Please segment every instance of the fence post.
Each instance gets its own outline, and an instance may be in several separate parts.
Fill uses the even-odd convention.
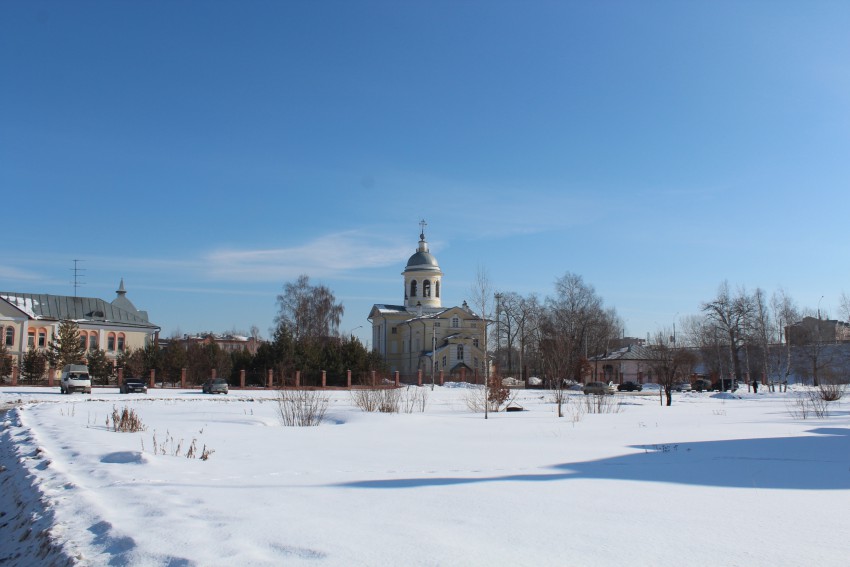
[[[300,370],[296,370],[295,377],[295,386],[296,388],[300,387]]]
[[[421,387],[422,385],[422,371],[420,368],[417,373],[417,385]]]
[[[186,389],[187,369],[185,368],[181,368],[181,388]]]
[[[151,369],[150,372],[149,385],[150,389],[155,387],[155,369]]]
[[[465,367],[463,367],[460,369],[461,373],[461,380],[462,382],[466,382],[466,371]]]
[[[273,369],[268,369],[267,378],[267,382],[268,388],[272,388],[273,386]]]
[[[400,383],[399,371],[395,371],[394,376],[394,380],[396,388],[397,387],[399,387]]]
[[[321,387],[324,388],[326,387],[326,371],[324,370],[322,370],[321,379]]]
[[[212,368],[211,371],[211,379],[214,380],[217,378],[217,370],[214,368]]]
[[[245,369],[241,369],[240,372],[240,388],[244,389],[245,387],[246,373]]]
[[[124,369],[123,367],[119,367],[117,371],[117,379],[119,387],[123,384],[123,377]]]
[[[444,372],[445,371],[441,370],[439,372],[439,382],[442,387],[444,384]]]
[[[352,372],[349,368],[349,370],[347,370],[347,388],[350,389],[352,385]]]
[[[17,364],[12,367],[11,386],[16,386],[18,381],[19,372],[19,368]]]
[[[48,387],[53,387],[54,385],[54,378],[55,370],[57,370],[52,367],[48,367]]]
[[[376,385],[376,371],[372,370],[374,371],[370,371],[371,381],[371,386],[375,387],[374,386]]]

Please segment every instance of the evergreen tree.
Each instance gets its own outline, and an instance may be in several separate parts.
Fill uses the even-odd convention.
[[[12,369],[13,364],[12,359],[5,344],[2,342],[0,342],[0,378],[5,378],[11,375]]]
[[[49,344],[47,357],[49,362],[55,367],[61,369],[66,365],[71,364],[85,364],[86,352],[86,345],[81,341],[79,333],[79,328],[76,322],[68,320],[64,320],[60,322],[57,336]]]
[[[90,378],[94,381],[98,381],[104,385],[109,384],[109,378],[112,374],[113,370],[112,362],[108,359],[105,351],[101,349],[96,349],[89,352],[88,357],[88,366]]]
[[[41,379],[44,375],[47,365],[46,355],[34,347],[30,347],[23,357],[22,366],[22,375],[24,379],[33,383]]]

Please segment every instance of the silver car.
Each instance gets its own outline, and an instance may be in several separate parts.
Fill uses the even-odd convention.
[[[228,384],[226,380],[222,378],[219,378],[214,380],[209,380],[204,383],[201,390],[205,393],[214,394],[222,393],[220,394],[228,394]]]
[[[596,382],[590,382],[585,385],[582,390],[585,395],[593,394],[597,395],[614,394],[612,387],[610,389],[608,384],[604,382],[594,381]]]

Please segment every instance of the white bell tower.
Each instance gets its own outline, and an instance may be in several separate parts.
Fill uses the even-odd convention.
[[[441,297],[442,293],[442,284],[441,279],[443,275],[435,257],[430,253],[428,244],[425,238],[424,230],[427,224],[423,219],[420,223],[421,231],[417,251],[411,256],[402,274],[404,278],[404,306],[410,308],[418,307],[438,309],[442,307]]]

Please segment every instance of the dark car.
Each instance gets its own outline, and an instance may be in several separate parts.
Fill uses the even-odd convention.
[[[692,386],[692,390],[699,392],[712,390],[712,384],[710,380],[704,379],[698,379],[693,382]]]
[[[635,382],[631,381],[627,381],[618,385],[617,390],[622,392],[623,391],[629,392],[636,391],[642,391],[642,386]]]
[[[730,391],[734,392],[738,389],[738,385],[737,380],[729,379],[720,379],[713,383],[711,387],[712,391]]]
[[[147,386],[143,380],[138,378],[127,378],[122,383],[119,388],[119,392],[123,394],[134,393],[147,393]]]
[[[219,393],[226,394],[228,393],[228,385],[226,380],[221,378],[213,380],[208,380],[203,384],[202,389],[203,393],[215,394]]]

